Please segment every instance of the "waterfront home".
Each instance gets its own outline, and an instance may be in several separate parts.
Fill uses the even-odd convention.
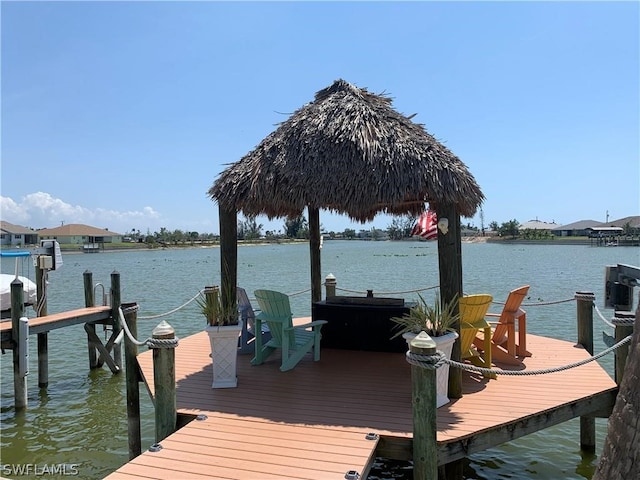
[[[0,245],[21,246],[35,244],[38,242],[38,232],[26,227],[15,225],[5,221],[0,221]]]
[[[37,232],[41,240],[49,239],[58,241],[60,245],[88,245],[110,243],[118,243],[122,242],[122,234],[112,232],[107,229],[102,229],[87,225],[81,224],[70,224],[48,229],[42,229]]]

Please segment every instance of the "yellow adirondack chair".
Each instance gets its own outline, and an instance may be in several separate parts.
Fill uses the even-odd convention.
[[[484,319],[487,313],[493,299],[492,295],[486,294],[478,294],[474,295],[465,295],[459,299],[460,324],[461,359],[468,361],[477,366],[484,368],[491,368],[492,364],[491,331],[491,325]],[[474,346],[474,342],[479,331],[483,333],[483,338],[477,340],[482,342],[481,352]],[[495,374],[482,374],[488,378],[496,378]]]
[[[530,287],[528,284],[510,291],[501,313],[488,313],[487,316],[492,317],[497,317],[498,321],[495,325],[492,337],[492,355],[495,360],[510,364],[517,364],[521,363],[521,358],[531,356],[531,353],[526,350],[526,311],[521,308],[522,303],[527,294]],[[518,324],[516,329],[516,319]]]
[[[286,371],[292,369],[309,352],[313,351],[315,361],[320,361],[320,352],[321,328],[323,324],[328,323],[324,320],[317,320],[309,323],[293,326],[289,297],[285,294],[270,290],[256,290],[254,294],[261,311],[255,318],[255,330],[260,332],[263,322],[267,323],[272,338],[263,345],[261,335],[255,336],[255,357],[251,360],[251,365],[260,365],[277,349],[281,349],[282,357],[280,371]]]

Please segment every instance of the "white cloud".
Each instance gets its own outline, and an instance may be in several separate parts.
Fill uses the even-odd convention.
[[[155,211],[152,207],[146,206],[142,210],[124,211],[111,210],[102,208],[91,209],[78,205],[72,205],[45,192],[37,192],[26,195],[18,202],[9,197],[0,197],[0,213],[3,220],[15,224],[35,228],[51,228],[59,225],[63,222],[67,224],[74,223],[88,224],[99,228],[105,228],[120,233],[124,233],[134,228],[140,229],[159,224],[162,218],[159,212]]]

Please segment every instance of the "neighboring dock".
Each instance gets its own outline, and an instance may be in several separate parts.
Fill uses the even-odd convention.
[[[375,456],[409,460],[412,455],[411,369],[403,354],[323,349],[320,363],[305,358],[291,372],[279,372],[278,356],[261,366],[250,366],[250,355],[238,357],[238,388],[213,390],[209,337],[203,332],[181,340],[175,351],[178,414],[192,418],[201,415],[162,441],[159,451],[146,451],[106,478],[110,480],[131,479],[284,479],[365,478]],[[505,442],[579,416],[608,415],[614,404],[618,386],[596,361],[570,370],[537,376],[500,376],[496,381],[463,371],[463,397],[437,410],[438,463],[442,465]],[[534,354],[523,361],[523,368],[530,371],[560,366],[587,359],[590,353],[573,343],[528,334],[528,347]],[[152,351],[137,356],[149,393],[154,394]]]

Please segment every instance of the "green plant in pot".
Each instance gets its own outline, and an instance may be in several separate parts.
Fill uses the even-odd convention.
[[[201,312],[206,318],[208,326],[225,326],[238,324],[238,311],[236,298],[230,288],[226,301],[222,298],[220,290],[218,286],[207,286],[202,293],[196,300]]]
[[[449,302],[442,304],[439,293],[436,295],[433,304],[427,303],[423,296],[418,293],[419,299],[415,306],[410,307],[409,312],[400,317],[392,317],[391,319],[395,324],[396,333],[391,338],[395,338],[406,333],[413,333],[417,334],[424,330],[431,337],[443,336],[451,332],[455,332],[455,324],[459,319],[459,315],[456,311],[457,301],[457,295]]]
[[[423,331],[433,338],[436,345],[437,350],[442,352],[447,358],[451,357],[453,345],[459,336],[455,329],[456,323],[459,319],[459,315],[456,311],[457,303],[457,295],[449,302],[441,303],[440,295],[436,295],[433,304],[428,304],[419,293],[419,300],[416,305],[410,308],[408,313],[400,317],[391,318],[398,330],[392,338],[402,335],[407,342],[409,348],[413,337]],[[436,376],[437,391],[436,405],[437,409],[450,401],[447,395],[448,387],[449,364],[437,369]]]

